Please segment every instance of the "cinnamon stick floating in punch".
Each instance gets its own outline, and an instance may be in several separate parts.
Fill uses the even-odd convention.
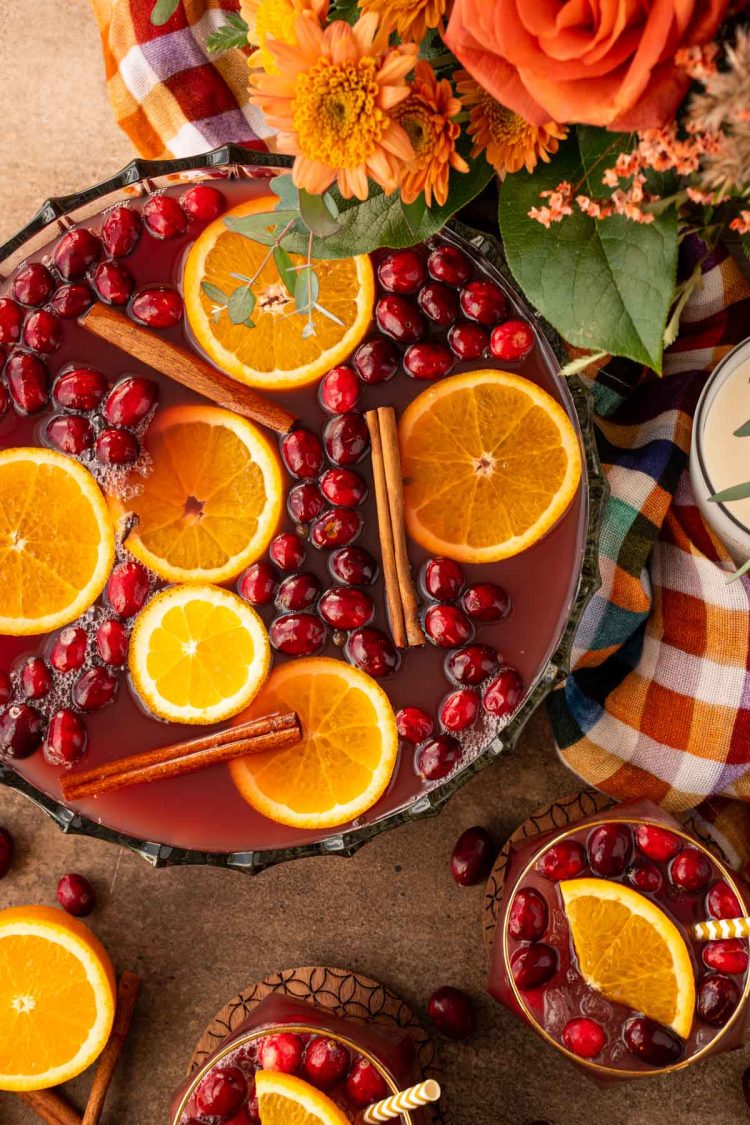
[[[122,313],[102,303],[95,303],[78,321],[79,325],[94,335],[106,341],[160,373],[213,401],[218,405],[282,434],[290,430],[296,419],[289,411],[265,397],[259,392],[233,379],[184,347],[164,339],[148,329],[137,324]]]
[[[141,978],[127,971],[122,974],[118,983],[115,1016],[109,1039],[98,1061],[93,1082],[81,1125],[98,1125],[107,1095],[120,1054],[127,1038],[141,984]]]
[[[97,796],[126,786],[180,776],[208,766],[226,762],[248,754],[282,748],[298,742],[302,735],[298,716],[293,711],[261,718],[194,739],[157,748],[119,760],[107,762],[83,772],[68,775],[61,778],[60,784],[65,802],[71,802]]]
[[[377,512],[378,528],[387,610],[393,641],[397,648],[406,648],[406,636],[403,606],[399,595],[394,543],[388,498],[388,490],[377,409],[365,413],[365,418],[370,435],[372,468]]]
[[[17,1096],[34,1111],[37,1116],[49,1125],[82,1125],[82,1119],[79,1113],[54,1089],[18,1092]]]

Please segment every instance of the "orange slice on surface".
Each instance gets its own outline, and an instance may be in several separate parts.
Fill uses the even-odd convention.
[[[135,514],[138,522],[125,540],[128,550],[155,573],[172,582],[223,582],[232,578],[264,552],[276,528],[282,511],[284,492],[279,459],[270,442],[256,425],[219,407],[188,405],[162,409],[148,431],[146,446],[152,460],[151,472],[143,480],[133,474],[134,494],[128,501],[112,496],[109,503],[115,519]]]
[[[63,454],[43,448],[11,448],[0,453],[0,634],[23,635],[50,632],[72,621],[93,604],[105,585],[115,557],[114,535],[106,502],[94,478],[80,463]]]
[[[72,1079],[92,1064],[107,1043],[115,1012],[115,973],[106,951],[91,931],[81,921],[46,906],[28,906],[0,910],[0,1090],[22,1091],[44,1089]]]
[[[601,879],[583,878],[560,882],[560,889],[582,975],[590,986],[611,1001],[624,1004],[670,1027],[684,1039],[690,1034],[695,1006],[694,972],[685,940],[672,920],[649,899],[628,887]]]
[[[258,1070],[256,1074],[256,1092],[262,1125],[349,1125],[349,1119],[337,1105],[325,1094],[312,1085],[293,1075],[267,1070]]]
[[[466,563],[490,562],[515,555],[536,543],[566,511],[574,496],[582,473],[579,440],[566,412],[550,395],[528,380],[501,370],[479,370],[453,376],[430,386],[408,405],[399,424],[407,529],[412,538],[432,554],[445,555]]]
[[[216,723],[234,715],[248,705],[265,681],[270,665],[270,646],[263,622],[255,611],[237,595],[221,587],[185,585],[170,587],[155,595],[139,614],[132,633],[128,657],[131,678],[140,699],[151,712],[161,718],[177,722],[200,724]]]
[[[281,279],[268,247],[227,229],[225,219],[272,211],[278,201],[274,194],[245,202],[209,225],[192,245],[186,260],[183,281],[185,306],[189,324],[200,347],[219,368],[237,380],[255,387],[283,390],[309,385],[346,357],[365,335],[371,321],[374,298],[373,268],[367,254],[346,259],[312,260],[319,282],[318,304],[330,315],[314,308],[311,321],[315,332],[306,336],[307,315],[298,314],[292,297]],[[207,293],[204,285],[220,290],[227,298],[242,282],[241,277],[255,279],[252,288],[257,300],[251,316],[254,327],[232,323],[226,308]],[[305,265],[305,257],[292,254],[293,266]]]
[[[300,743],[281,750],[255,754],[230,762],[231,777],[245,800],[269,819],[291,826],[310,829],[329,828],[355,819],[375,804],[389,784],[397,759],[398,739],[391,703],[382,688],[367,674],[339,660],[323,657],[301,658],[276,667],[251,707],[241,717],[242,721],[276,712],[297,711],[304,735]]]

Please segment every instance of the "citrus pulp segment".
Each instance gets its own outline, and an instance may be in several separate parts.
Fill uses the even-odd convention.
[[[315,1087],[294,1075],[268,1070],[259,1070],[256,1074],[256,1091],[262,1125],[349,1125],[349,1119],[328,1096]]]

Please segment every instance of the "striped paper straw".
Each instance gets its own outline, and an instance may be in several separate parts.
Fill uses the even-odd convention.
[[[365,1112],[363,1118],[364,1125],[371,1125],[396,1119],[405,1111],[419,1108],[439,1100],[441,1093],[441,1088],[435,1080],[427,1080],[419,1084],[399,1092],[384,1100],[370,1106]]]
[[[693,926],[693,936],[700,941],[705,941],[729,938],[743,938],[750,937],[750,916],[733,919],[714,920],[698,923]]]

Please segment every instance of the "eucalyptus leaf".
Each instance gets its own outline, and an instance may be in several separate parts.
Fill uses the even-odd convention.
[[[230,319],[233,324],[242,324],[248,321],[254,309],[256,302],[256,298],[253,292],[249,287],[243,286],[239,286],[230,295],[227,308]]]
[[[750,497],[750,481],[731,486],[708,497],[709,501],[721,503],[744,499]]]
[[[300,217],[309,231],[321,238],[326,238],[336,233],[339,225],[337,220],[330,212],[322,196],[309,193],[304,189],[300,189],[299,196]]]
[[[308,321],[303,327],[301,335],[303,339],[309,338],[315,334],[315,327],[312,321]]]
[[[224,220],[226,228],[231,231],[242,235],[264,245],[272,245],[280,232],[287,223],[299,219],[297,210],[284,209],[278,211],[249,215],[239,218],[229,217]]]
[[[750,559],[748,559],[734,572],[727,578],[727,584],[736,581],[750,571]]]
[[[750,420],[741,426],[735,431],[733,436],[741,437],[750,436]]]
[[[150,20],[153,26],[161,26],[167,23],[177,10],[181,0],[157,0],[152,10]]]
[[[273,255],[274,261],[278,269],[279,275],[289,294],[293,296],[296,282],[296,277],[293,264],[289,255],[280,245],[274,248]]]
[[[284,173],[274,177],[270,182],[270,187],[273,193],[279,197],[279,207],[292,210],[298,213],[299,209],[299,195],[297,187],[294,184],[291,173]]]
[[[323,201],[326,207],[333,219],[338,219],[340,213],[338,205],[332,195],[328,191],[323,194]]]
[[[319,296],[319,280],[315,270],[307,266],[304,270],[299,271],[296,275],[293,294],[297,312],[304,313],[311,311]]]
[[[228,297],[219,287],[207,281],[203,280],[201,283],[201,289],[212,301],[222,306],[226,306],[228,302]]]

